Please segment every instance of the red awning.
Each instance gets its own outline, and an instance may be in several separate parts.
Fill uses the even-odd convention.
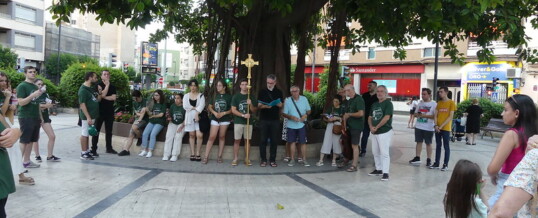
[[[366,74],[385,73],[424,73],[425,68],[424,65],[374,65],[372,66],[349,66],[349,72],[352,73]]]
[[[316,66],[315,69],[314,73],[315,72],[317,74],[323,73],[325,69],[325,67],[323,66]],[[305,69],[305,74],[311,74],[312,68],[311,66],[306,66]]]

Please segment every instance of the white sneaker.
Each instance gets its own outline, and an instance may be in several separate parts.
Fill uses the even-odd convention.
[[[148,158],[152,157],[152,151],[148,151],[150,152],[147,152],[146,158]]]
[[[172,162],[173,162],[177,161],[178,157],[177,159],[177,155],[176,157],[175,155],[171,157],[170,160]]]
[[[323,166],[324,164],[324,162],[322,161],[320,161],[316,163],[316,166]]]
[[[142,156],[146,156],[147,152],[144,150],[142,150],[139,154],[139,156],[144,157]]]
[[[169,159],[170,158],[166,155],[164,156],[163,156],[162,160],[164,161],[168,161]]]

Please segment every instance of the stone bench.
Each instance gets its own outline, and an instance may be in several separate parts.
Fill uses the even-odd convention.
[[[488,134],[488,132],[493,140],[493,136],[492,132],[496,132],[503,133],[510,128],[512,128],[508,125],[504,124],[504,121],[501,119],[497,119],[493,118],[491,119],[490,119],[487,126],[486,127],[482,127],[481,130],[482,130],[481,139],[483,139],[484,135]]]

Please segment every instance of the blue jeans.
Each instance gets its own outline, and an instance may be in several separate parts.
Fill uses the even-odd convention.
[[[148,147],[148,136],[149,138],[149,151],[154,150],[156,142],[156,138],[160,131],[162,130],[164,126],[160,124],[149,123],[144,130],[142,137],[142,143],[141,147],[144,149]]]
[[[491,209],[493,206],[500,197],[504,189],[504,184],[508,178],[509,176],[509,174],[504,174],[506,173],[499,172],[498,174],[496,190],[494,194],[488,199],[488,203]]]
[[[450,139],[450,132],[441,129],[439,133],[435,132],[436,144],[435,159],[435,163],[439,164],[440,163],[441,151],[441,147],[443,147],[445,152],[444,159],[444,164],[448,165],[449,160],[450,156],[450,149],[449,145]]]

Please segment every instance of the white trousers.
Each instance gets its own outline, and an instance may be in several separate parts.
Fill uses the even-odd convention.
[[[384,174],[385,173],[389,173],[390,164],[390,160],[389,149],[392,141],[392,137],[394,133],[393,130],[388,131],[388,132],[380,134],[372,134],[372,152],[374,157],[375,165],[376,170],[382,170]]]
[[[18,175],[26,170],[23,166],[22,163],[22,153],[19,142],[16,142],[11,148],[7,148],[8,155],[10,160],[10,161],[16,184],[18,181]],[[12,128],[19,128],[19,127],[18,123],[10,123],[9,119],[5,119],[11,127]]]
[[[170,122],[167,129],[165,143],[163,154],[164,157],[177,156],[180,154],[182,146],[182,140],[185,132],[184,128],[180,133],[176,133],[179,127],[180,126]]]
[[[328,123],[327,126],[325,133],[323,142],[322,147],[320,152],[324,154],[331,154],[331,148],[334,154],[340,154],[342,153],[341,149],[340,140],[341,135],[336,135],[332,133],[332,131],[334,124],[332,123]]]

